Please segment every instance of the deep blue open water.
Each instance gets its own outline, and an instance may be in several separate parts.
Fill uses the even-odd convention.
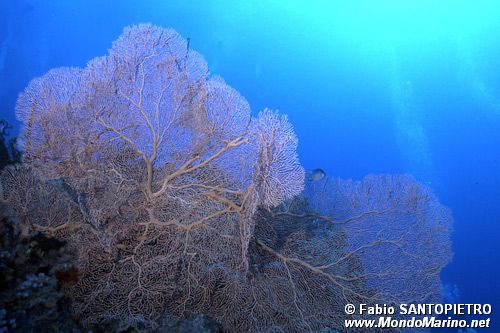
[[[254,115],[267,106],[289,115],[299,139],[299,158],[306,170],[321,168],[330,176],[359,179],[369,174],[411,174],[419,181],[432,187],[442,203],[452,209],[454,218],[453,242],[454,258],[441,274],[449,301],[465,303],[490,303],[493,307],[493,324],[498,328],[500,305],[500,100],[500,5],[493,1],[382,1],[377,5],[369,1],[194,1],[2,0],[0,4],[0,115],[14,125],[13,136],[20,129],[14,115],[15,100],[31,79],[59,66],[84,66],[88,60],[104,54],[126,25],[146,22],[173,28],[190,41],[190,47],[204,55],[212,73],[220,75],[249,101]]]

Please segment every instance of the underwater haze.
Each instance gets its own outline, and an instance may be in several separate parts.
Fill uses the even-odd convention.
[[[188,47],[204,56],[211,74],[219,75],[248,101],[253,117],[267,106],[287,115],[298,138],[298,157],[308,177],[321,182],[324,176],[361,180],[367,175],[408,174],[432,189],[440,202],[451,210],[454,222],[451,236],[453,258],[440,274],[446,303],[487,303],[493,305],[492,326],[499,328],[500,294],[500,241],[500,4],[496,1],[418,1],[414,0],[352,1],[175,1],[163,0],[131,1],[3,0],[0,4],[0,117],[13,125],[11,136],[19,135],[21,124],[15,117],[16,100],[32,79],[58,67],[85,67],[89,60],[104,55],[126,26],[144,23],[171,28],[188,40]],[[324,173],[319,176],[311,172],[317,169]]]

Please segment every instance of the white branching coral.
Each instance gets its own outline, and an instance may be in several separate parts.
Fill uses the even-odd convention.
[[[268,109],[264,109],[253,123],[253,134],[257,143],[258,149],[258,159],[256,175],[257,192],[258,192],[262,205],[269,207],[277,206],[286,200],[292,198],[304,188],[304,174],[303,169],[300,164],[296,152],[298,141],[291,124],[289,123],[286,115],[281,115]]]
[[[32,81],[18,99],[17,116],[23,122],[22,141],[26,164],[46,181],[60,181],[65,185],[55,188],[72,193],[71,204],[79,208],[81,219],[67,224],[56,218],[32,222],[33,229],[56,233],[69,241],[85,239],[86,243],[74,244],[78,251],[83,278],[73,291],[74,298],[82,303],[82,317],[91,322],[102,316],[135,322],[148,321],[169,306],[174,314],[183,315],[206,302],[200,280],[210,275],[209,267],[217,263],[234,272],[248,271],[248,244],[253,232],[253,215],[259,204],[272,207],[301,192],[304,173],[296,158],[296,139],[287,120],[274,115],[251,120],[250,106],[243,97],[218,77],[210,77],[204,59],[189,48],[188,42],[174,31],[145,24],[126,28],[106,56],[91,60],[84,69],[60,68]],[[107,305],[111,289],[115,300]],[[90,231],[91,237],[75,237]]]

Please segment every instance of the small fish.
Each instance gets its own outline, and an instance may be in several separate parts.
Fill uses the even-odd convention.
[[[319,181],[325,178],[326,176],[326,174],[323,169],[317,168],[308,173],[307,178],[310,181]]]

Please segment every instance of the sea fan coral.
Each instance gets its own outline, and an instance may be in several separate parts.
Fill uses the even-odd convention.
[[[68,68],[56,69],[32,81],[17,103],[17,116],[23,122],[22,139],[26,163],[31,169],[17,170],[17,176],[4,180],[4,193],[11,193],[16,187],[36,192],[36,202],[48,205],[53,192],[62,191],[67,199],[52,203],[46,214],[58,209],[65,209],[69,215],[65,218],[60,214],[30,223],[32,228],[62,237],[79,249],[79,265],[84,275],[72,294],[83,303],[81,316],[89,322],[106,318],[119,318],[125,322],[147,322],[169,306],[172,312],[181,315],[201,307],[206,300],[199,281],[211,273],[207,268],[216,263],[236,272],[248,270],[248,245],[253,229],[253,215],[258,205],[275,206],[299,193],[303,186],[304,171],[297,162],[295,135],[286,118],[268,117],[251,118],[248,102],[220,78],[210,78],[203,57],[188,48],[187,42],[174,31],[149,25],[127,27],[106,56],[94,59],[84,69]],[[34,201],[18,195],[12,202],[22,207]],[[277,128],[265,142],[259,139],[259,131]],[[266,151],[266,165],[259,156],[265,145],[282,148]],[[258,189],[265,188],[270,178],[274,186],[262,196]],[[71,215],[76,208],[81,216]],[[276,174],[284,178],[277,182]],[[36,183],[34,179],[49,180]]]
[[[68,68],[56,69],[32,81],[17,102],[17,114],[23,125],[21,142],[25,153],[24,165],[4,169],[0,179],[0,203],[10,208],[6,213],[18,221],[25,233],[38,232],[67,241],[67,250],[74,254],[79,274],[76,283],[66,286],[65,292],[72,298],[74,315],[86,326],[118,324],[117,331],[133,327],[142,330],[155,329],[164,317],[181,319],[200,312],[214,318],[227,330],[235,332],[270,331],[303,332],[327,328],[343,330],[344,304],[360,303],[415,301],[417,293],[439,295],[436,285],[440,270],[449,258],[448,226],[450,217],[429,192],[408,178],[368,178],[361,183],[322,180],[309,186],[304,199],[296,196],[303,190],[304,173],[296,155],[297,139],[287,117],[266,109],[253,119],[247,101],[219,77],[210,77],[204,60],[175,31],[148,25],[127,27],[106,56],[92,60],[84,69]],[[441,252],[432,257],[409,255],[417,248]],[[418,281],[416,288],[406,289],[404,283]]]

